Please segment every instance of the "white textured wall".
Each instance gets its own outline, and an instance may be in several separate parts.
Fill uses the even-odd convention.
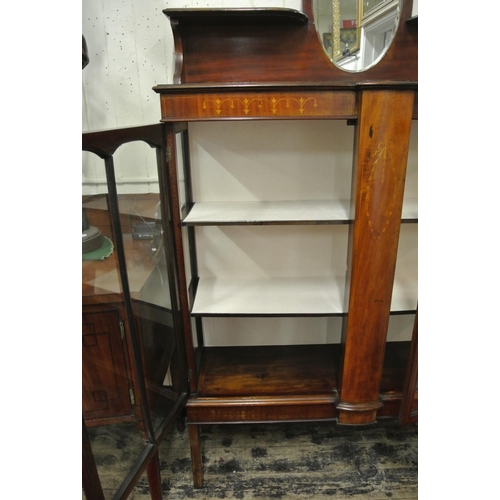
[[[82,5],[82,32],[86,39],[90,60],[82,75],[82,129],[86,131],[157,123],[160,118],[159,96],[151,89],[158,84],[172,83],[173,74],[173,41],[169,21],[161,11],[166,8],[223,7],[286,7],[300,9],[301,0],[212,0],[208,1],[186,0],[86,0]],[[139,144],[119,150],[115,161],[117,181],[121,192],[146,192],[155,191],[157,178],[155,156],[148,146]],[[93,194],[105,191],[105,180],[102,162],[90,154],[84,153],[82,176],[84,194]]]
[[[82,3],[82,31],[87,43],[90,62],[82,74],[83,89],[82,96],[82,126],[84,131],[97,130],[155,123],[160,119],[159,98],[151,88],[158,83],[166,83],[172,80],[173,41],[168,21],[162,12],[165,7],[165,0],[90,0]],[[156,191],[155,182],[157,178],[155,156],[148,146],[140,144],[120,149],[116,159],[116,175],[119,183],[125,183],[123,191],[135,192]],[[88,153],[83,153],[83,194],[91,194],[105,191],[105,178],[101,160]]]

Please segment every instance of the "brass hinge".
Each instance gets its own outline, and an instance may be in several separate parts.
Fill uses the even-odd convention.
[[[129,392],[131,403],[133,405],[135,405],[135,398],[134,393],[132,387],[131,389],[130,387]]]
[[[123,322],[121,322],[119,323],[121,339],[124,340],[125,334],[125,330]]]

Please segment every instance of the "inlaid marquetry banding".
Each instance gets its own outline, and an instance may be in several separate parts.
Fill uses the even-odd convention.
[[[302,114],[304,113],[306,104],[310,102],[313,107],[318,107],[316,98],[311,97],[307,98],[279,98],[273,97],[271,98],[266,98],[222,99],[218,98],[214,99],[207,99],[204,101],[202,106],[203,110],[209,110],[210,106],[211,105],[215,106],[215,111],[217,114],[221,114],[223,106],[228,106],[232,111],[236,109],[235,103],[241,103],[245,114],[249,113],[252,107],[256,107],[258,111],[262,111],[265,103],[269,103],[272,114],[277,114],[279,110],[279,106],[282,102],[288,110],[292,105],[297,105],[298,111]]]
[[[390,143],[379,142],[373,154],[373,161],[368,171],[367,184],[363,190],[363,195],[367,201],[365,206],[367,222],[373,236],[378,239],[386,232],[397,203],[397,191],[387,186],[398,176],[393,164],[389,164],[389,174],[384,168],[387,163],[388,157],[388,150],[392,150],[394,144]],[[386,210],[382,213],[377,213],[375,219],[372,215],[373,207],[381,203],[381,196],[385,197]],[[369,188],[374,185],[380,186],[374,195],[373,190]]]
[[[289,118],[293,119],[308,118],[356,118],[356,98],[354,92],[346,91],[344,92],[321,92],[309,93],[291,92],[279,94],[261,92],[247,93],[229,92],[225,94],[209,93],[193,95],[189,94],[181,95],[162,95],[162,121],[222,119],[276,119]]]

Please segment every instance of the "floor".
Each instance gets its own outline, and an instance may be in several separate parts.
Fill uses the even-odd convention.
[[[193,499],[205,500],[218,499],[252,499],[305,500],[331,498],[372,499],[418,499],[418,425],[402,427],[390,418],[369,426],[359,427],[339,426],[332,422],[213,426],[202,429],[202,451],[204,467],[204,489],[193,490],[188,433],[175,430],[160,447],[160,461],[164,500]],[[136,500],[149,500],[147,481],[143,476],[129,499]],[[121,445],[121,453],[126,452]]]

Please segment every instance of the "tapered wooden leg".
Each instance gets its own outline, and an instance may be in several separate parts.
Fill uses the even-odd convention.
[[[194,488],[203,488],[203,476],[201,455],[200,438],[200,429],[199,425],[193,424],[188,424],[188,428],[190,440],[191,456],[193,476]]]
[[[182,415],[178,417],[176,423],[176,427],[179,433],[180,432],[184,432],[186,426],[185,423],[185,417]]]
[[[86,500],[103,500],[105,499],[95,461],[92,450],[91,444],[83,418],[82,419],[82,485]]]
[[[162,500],[161,476],[160,471],[159,459],[158,450],[147,465],[147,475],[150,492],[151,500]]]

